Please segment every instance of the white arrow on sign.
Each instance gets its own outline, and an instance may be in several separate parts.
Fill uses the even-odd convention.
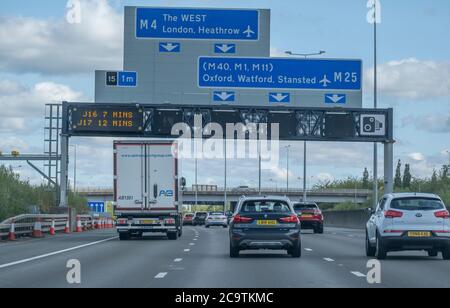
[[[219,93],[215,93],[215,94],[219,99],[223,101],[227,101],[228,99],[234,95],[234,93],[230,92],[231,93],[227,92],[223,92]]]
[[[337,103],[342,100],[345,96],[341,95],[334,94],[331,96],[327,96],[327,98],[329,98],[333,103]]]
[[[224,53],[226,53],[235,47],[234,46],[234,45],[223,44],[221,45],[217,45],[216,47],[221,51]]]
[[[281,102],[285,100],[289,95],[278,93],[276,94],[271,94],[271,97],[275,99],[277,102]]]
[[[168,43],[166,44],[161,44],[161,47],[168,51],[169,52],[171,52],[180,46],[178,44]]]

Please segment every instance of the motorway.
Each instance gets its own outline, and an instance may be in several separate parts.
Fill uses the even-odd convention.
[[[223,288],[229,287],[244,288],[346,287],[450,287],[450,262],[443,261],[441,257],[430,258],[424,253],[417,252],[393,253],[382,263],[381,274],[381,284],[369,284],[365,276],[368,271],[366,265],[368,260],[364,253],[364,234],[363,230],[327,229],[324,235],[316,235],[304,230],[303,239],[303,255],[301,259],[290,258],[284,251],[248,251],[241,253],[240,259],[230,259],[228,255],[228,230],[221,228],[185,227],[183,236],[177,241],[169,241],[165,237],[152,235],[142,240],[135,240],[124,242],[119,241],[114,230],[101,230],[76,234],[54,236],[43,239],[22,239],[16,242],[0,242],[0,287],[49,287],[64,288],[81,287],[88,288],[92,287],[185,288]],[[66,264],[69,259],[78,259],[81,264],[81,284],[70,285],[66,280],[67,271]]]

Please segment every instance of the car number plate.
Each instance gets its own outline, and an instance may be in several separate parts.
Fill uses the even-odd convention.
[[[275,220],[258,220],[257,223],[259,225],[263,225],[268,226],[277,225],[277,221]]]
[[[141,224],[150,225],[159,224],[159,220],[141,220]]]
[[[408,237],[414,237],[418,238],[419,236],[419,238],[426,237],[431,237],[431,232],[422,232],[410,231],[412,232],[408,232]]]
[[[311,218],[314,216],[309,214],[304,214],[300,216],[302,217],[300,218]]]

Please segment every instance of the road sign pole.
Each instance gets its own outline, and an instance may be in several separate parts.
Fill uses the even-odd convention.
[[[384,178],[385,194],[388,194],[393,193],[393,185],[394,187],[393,178],[394,163],[393,152],[393,148],[394,142],[387,142],[385,143],[384,144]]]
[[[225,137],[224,142],[225,140],[224,145],[224,212],[225,214],[227,203],[227,141],[228,141]]]
[[[306,202],[307,195],[306,180],[307,173],[306,170],[306,160],[307,150],[306,146],[307,144],[305,140],[304,142],[304,158],[303,175],[303,202]]]
[[[60,186],[60,202],[59,206],[62,207],[68,207],[67,182],[68,184],[68,166],[69,160],[68,156],[69,144],[69,139],[68,135],[62,134],[60,139],[61,141],[61,163]]]

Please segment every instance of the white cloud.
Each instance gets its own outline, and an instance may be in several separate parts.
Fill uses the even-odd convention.
[[[316,177],[318,181],[323,182],[330,182],[334,180],[334,178],[331,174],[327,173],[319,173]]]
[[[0,151],[2,151],[4,155],[5,154],[11,153],[11,151],[16,150],[23,153],[28,151],[30,148],[29,144],[23,140],[19,138],[15,137],[3,137],[1,138],[0,139]]]
[[[411,99],[413,100],[438,98],[450,96],[450,62],[423,61],[413,58],[409,58],[397,61],[391,61],[378,66],[378,85],[380,94],[393,97]],[[373,67],[365,72],[366,89],[372,89],[374,82],[373,76],[374,72]]]
[[[448,114],[442,113],[436,114],[432,114],[417,116],[409,116],[404,118],[402,122],[403,122],[403,126],[413,125],[416,129],[436,133],[450,133],[450,112],[446,113]]]
[[[286,55],[284,51],[282,51],[276,47],[270,47],[270,53],[271,57],[286,57]]]
[[[91,73],[96,69],[107,68],[120,68],[121,64],[123,37],[123,16],[115,11],[109,4],[107,0],[83,0],[81,4],[81,12],[82,22],[78,24],[69,24],[63,16],[58,20],[44,20],[22,17],[0,17],[0,70],[18,73],[33,72],[45,74],[58,74]]]
[[[40,116],[42,119],[42,127],[43,125],[44,106],[48,103],[58,103],[64,100],[71,101],[82,100],[82,93],[73,90],[68,86],[51,82],[44,82],[38,83],[31,87],[28,87],[17,82],[8,80],[0,80],[0,106],[2,107],[2,111],[0,114],[0,118],[8,118],[10,123],[15,125],[18,128],[23,127],[24,118],[31,118]]]
[[[408,154],[408,157],[413,160],[416,161],[424,161],[426,158],[424,154],[420,153],[416,152],[418,153],[412,153]]]

